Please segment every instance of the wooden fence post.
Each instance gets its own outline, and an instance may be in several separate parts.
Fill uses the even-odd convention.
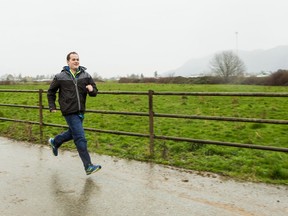
[[[154,91],[153,90],[149,90],[148,92],[149,100],[149,130],[150,144],[149,148],[150,152],[150,156],[153,157],[154,155],[154,119],[153,102],[153,95]]]
[[[42,98],[43,90],[41,89],[39,89],[39,119],[40,135],[40,143],[43,143],[43,103]]]

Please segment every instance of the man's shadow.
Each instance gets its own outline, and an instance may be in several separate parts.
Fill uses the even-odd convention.
[[[54,173],[51,177],[51,186],[52,192],[55,196],[55,200],[56,202],[54,211],[61,212],[60,215],[74,216],[95,214],[95,208],[91,207],[89,202],[92,194],[99,193],[100,189],[95,183],[92,178],[87,178],[81,191],[79,191],[79,187],[81,183],[81,179],[77,180],[75,187],[67,185],[66,180],[60,180],[59,173]],[[92,202],[92,206],[96,204],[96,202]]]

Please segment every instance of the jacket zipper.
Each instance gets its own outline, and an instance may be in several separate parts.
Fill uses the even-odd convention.
[[[81,109],[80,98],[78,88],[77,81],[76,77],[74,77],[70,74],[72,79],[75,86],[77,99],[78,105],[78,111],[82,110]]]

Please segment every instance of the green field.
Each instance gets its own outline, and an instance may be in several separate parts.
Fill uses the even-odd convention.
[[[89,143],[89,150],[97,153],[125,158],[147,161],[201,171],[208,171],[242,180],[280,184],[288,184],[288,157],[287,153],[229,147],[183,142],[178,142],[155,140],[155,157],[149,157],[149,138],[143,138],[92,132],[86,132]],[[287,112],[288,102],[286,97],[276,98],[268,97],[212,96],[169,96],[155,95],[154,100],[154,113],[233,117],[267,119],[287,120]],[[288,148],[287,139],[287,125],[216,121],[206,120],[155,118],[155,134],[159,135],[250,144],[280,147]],[[137,91],[146,92],[150,89],[159,92],[287,92],[287,87],[249,86],[239,85],[200,85],[168,84],[132,84],[98,83],[99,91]],[[148,117],[86,113],[84,127],[91,128],[149,134],[149,122]],[[144,95],[116,95],[100,94],[95,98],[88,98],[86,109],[133,112],[148,112],[148,97]],[[0,135],[20,140],[24,140],[35,143],[39,143],[39,126],[5,121],[0,121]],[[35,121],[39,121],[39,113],[37,109],[5,107],[0,106],[0,117]],[[0,92],[1,103],[38,106],[38,94],[32,93],[12,93]],[[53,114],[44,109],[44,123],[66,124],[60,112]],[[18,89],[27,90],[48,89],[48,85],[32,84],[34,85],[0,85],[0,89]],[[61,128],[44,127],[44,140],[61,132]],[[74,148],[74,143],[70,142],[62,146],[69,149]],[[44,95],[44,105],[47,109],[47,102],[46,95]]]

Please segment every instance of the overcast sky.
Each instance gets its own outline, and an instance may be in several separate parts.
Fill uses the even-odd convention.
[[[288,45],[287,10],[287,0],[134,0],[6,0],[0,0],[0,25],[1,29],[0,40],[1,51],[0,56],[0,76],[6,74],[29,76],[53,74],[58,73],[66,63],[65,59],[68,52],[75,51],[79,52],[81,65],[87,67],[90,74],[96,73],[100,76],[106,78],[136,74],[153,77],[155,70],[160,74],[179,67],[190,59],[204,57],[225,50],[243,50],[268,49],[281,45]]]

